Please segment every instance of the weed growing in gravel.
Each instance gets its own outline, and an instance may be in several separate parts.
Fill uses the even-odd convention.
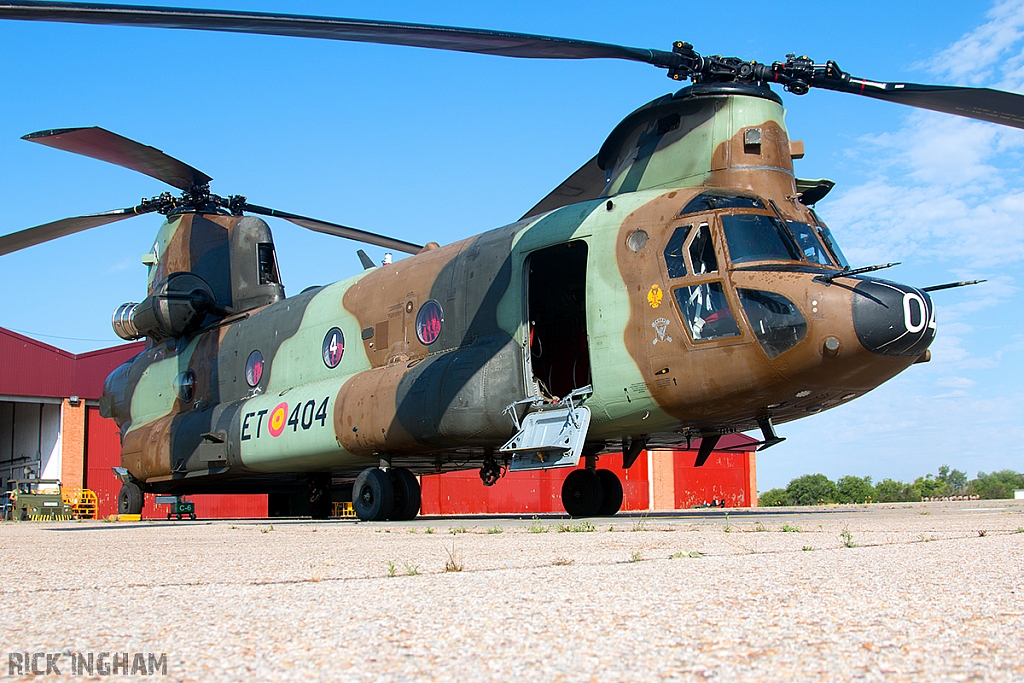
[[[387,560],[387,575],[390,577],[394,577],[396,573],[396,563],[391,560]]]
[[[630,562],[639,562],[644,559],[640,551],[632,551],[630,558]]]
[[[413,534],[414,534],[418,533],[417,529],[414,527],[408,529],[408,533]]]
[[[729,517],[729,513],[725,513],[725,525],[723,530],[725,533],[729,533],[732,531],[732,527],[730,523]]]
[[[487,529],[487,534],[500,534],[504,531],[503,530],[500,526],[496,525],[492,527]]]
[[[467,533],[467,527],[463,526],[457,527],[449,528],[449,533],[453,535]]]
[[[459,572],[463,571],[464,566],[458,553],[455,546],[455,541],[453,540],[451,549],[445,548],[448,558],[445,563],[444,572]]]
[[[1018,527],[1015,533],[1022,534],[1020,533],[1024,533],[1024,527]]]
[[[840,533],[840,537],[843,543],[843,547],[852,548],[856,547],[856,545],[853,541],[852,533],[847,529],[845,529]]]
[[[766,532],[769,530],[759,521],[755,523],[755,524],[752,530],[754,532]]]
[[[648,531],[647,522],[648,512],[644,512],[637,518],[631,518],[632,526],[631,531],[637,532]]]
[[[568,566],[574,563],[574,559],[562,558],[556,558],[553,562],[553,566]]]
[[[793,532],[798,533],[801,531],[799,527],[793,525],[787,524],[782,525],[780,530],[783,532]]]
[[[926,536],[923,534],[918,535],[918,542],[928,542],[938,540],[938,537],[933,535],[931,536]]]
[[[550,526],[542,524],[537,516],[533,516],[531,523],[527,528],[529,533],[546,533],[550,530]]]
[[[589,521],[585,521],[581,523],[573,525],[561,524],[557,525],[557,530],[559,533],[572,532],[592,532],[596,531],[596,527]]]
[[[418,573],[418,565],[415,565],[409,562],[406,562],[405,565],[406,574],[409,576],[416,576]]]
[[[928,515],[930,514],[929,511],[925,510],[923,510],[919,512],[919,515]]]
[[[237,526],[233,525],[229,527],[231,528],[229,529],[236,530],[239,528]]]
[[[813,549],[813,547],[805,545],[802,548],[803,551],[812,551]]]
[[[264,534],[275,531],[274,530],[273,525],[271,525],[267,528],[262,528],[261,527],[260,532]]]
[[[608,532],[614,532],[614,525],[609,525]]]
[[[435,532],[434,528],[429,526],[425,528],[425,533],[428,534],[434,534]]]
[[[695,558],[703,557],[701,553],[697,551],[687,550],[682,550],[670,555],[670,559]]]

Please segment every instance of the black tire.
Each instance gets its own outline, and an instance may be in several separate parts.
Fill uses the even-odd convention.
[[[623,488],[621,482],[615,473],[610,470],[597,470],[596,474],[601,486],[602,494],[602,501],[599,507],[598,515],[603,516],[612,516],[616,514],[621,507],[623,500]]]
[[[588,470],[575,470],[566,477],[562,487],[562,502],[565,510],[571,517],[589,517],[598,515],[602,502],[602,487],[597,475],[593,472]]]
[[[394,508],[394,488],[389,474],[378,468],[368,468],[360,473],[355,482],[353,489],[353,508],[358,518],[363,521],[382,521],[388,518]]]
[[[118,497],[118,510],[119,514],[140,514],[143,508],[144,498],[141,488],[137,484],[129,482],[122,485]]]
[[[182,514],[178,513],[176,518],[180,521],[182,518]]]
[[[167,514],[167,519],[168,521],[171,520],[172,516],[172,514],[170,513]]]
[[[404,468],[390,468],[388,472],[390,476],[394,493],[394,501],[391,513],[388,518],[394,521],[408,521],[414,519],[419,512],[421,504],[421,491],[419,483],[412,472]]]
[[[195,520],[196,518],[196,517],[195,513],[190,513],[189,518],[190,516],[190,520]]]

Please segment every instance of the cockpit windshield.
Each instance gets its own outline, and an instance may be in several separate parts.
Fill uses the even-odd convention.
[[[819,221],[817,228],[818,235],[839,266],[844,269],[849,268],[849,263],[839,247],[828,227],[823,223]]]
[[[830,266],[834,265],[833,261],[819,240],[813,227],[806,223],[794,221],[787,221],[787,225],[795,238],[805,258],[812,263]]]
[[[800,260],[801,251],[789,233],[778,220],[771,216],[750,214],[722,215],[722,223],[732,262],[736,264],[755,261],[776,260]]]

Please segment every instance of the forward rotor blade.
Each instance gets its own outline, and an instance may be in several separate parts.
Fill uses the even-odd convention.
[[[643,62],[670,68],[679,65],[678,55],[668,52],[586,41],[512,32],[407,23],[374,21],[302,15],[123,5],[100,5],[88,3],[23,1],[19,2],[0,2],[0,18],[56,22],[202,30],[287,36],[399,45],[523,58],[572,59],[609,58]]]
[[[405,253],[414,254],[419,253],[424,246],[333,223],[256,205],[245,203],[242,208],[246,212],[281,218],[300,226],[317,232],[345,238]]]
[[[30,228],[6,235],[0,236],[0,256],[33,246],[65,236],[146,213],[155,209],[144,210],[140,207],[133,207],[89,215],[67,218]]]
[[[814,83],[818,87],[856,94],[905,105],[1024,129],[1024,96],[1015,93],[985,88],[899,83],[874,82],[851,77],[847,83]]]
[[[182,190],[188,190],[194,186],[207,184],[212,180],[209,176],[151,146],[147,146],[99,127],[82,127],[40,131],[26,135],[22,139],[93,158],[140,172]],[[0,4],[0,17],[4,8]]]

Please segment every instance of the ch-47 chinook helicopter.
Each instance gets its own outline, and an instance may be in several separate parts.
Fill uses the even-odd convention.
[[[622,503],[622,486],[614,471],[596,468],[599,455],[620,450],[629,469],[644,448],[699,443],[697,463],[703,464],[723,434],[760,429],[763,448],[780,442],[774,426],[851,401],[928,356],[936,328],[930,290],[967,283],[918,288],[866,276],[891,264],[851,269],[832,234],[811,208],[833,184],[794,178],[793,163],[803,146],[790,140],[774,83],[795,94],[822,88],[1024,128],[1024,96],[995,90],[867,81],[801,56],[770,64],[699,54],[684,41],[665,51],[498,31],[275,14],[70,3],[0,2],[0,18],[255,33],[393,44],[524,58],[568,59],[609,58],[649,63],[693,84],[638,108],[614,128],[598,153],[518,221],[452,244],[423,246],[249,203],[245,197],[212,195],[209,176],[161,152],[96,127],[33,132],[24,139],[131,168],[178,188],[125,209],[69,218],[0,237],[0,255],[124,218],[156,211],[165,217],[150,255],[148,296],[116,309],[113,324],[121,338],[148,340],[146,351],[110,374],[101,408],[119,424],[122,440],[120,511],[140,512],[144,491],[176,494],[308,490],[312,516],[326,517],[332,495],[342,495],[351,481],[354,510],[362,520],[408,520],[418,514],[420,495],[416,475],[475,467],[490,486],[506,471],[578,466],[561,489],[564,507],[572,516],[613,515]],[[363,273],[285,298],[269,226],[254,214],[284,218],[301,226],[414,255],[378,268],[362,253]]]

